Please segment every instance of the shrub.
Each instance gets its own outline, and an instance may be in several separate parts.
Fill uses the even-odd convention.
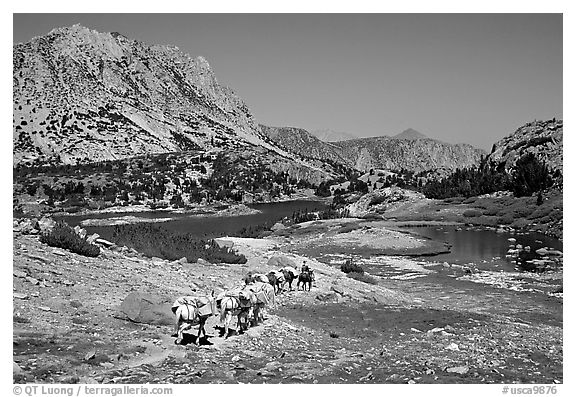
[[[344,264],[341,265],[341,271],[345,273],[357,273],[362,274],[364,273],[364,269],[360,266],[356,264],[352,263],[352,261],[351,260],[347,260]]]
[[[158,226],[146,223],[141,224],[115,226],[113,234],[113,239],[116,244],[123,245],[134,249],[150,257],[159,257],[171,260],[175,260],[186,257],[189,262],[194,262],[201,258],[213,263],[222,263],[242,264],[247,262],[245,255],[239,255],[227,248],[218,246],[213,240],[207,241],[198,238],[190,234],[177,234]]]
[[[483,215],[488,216],[494,216],[498,214],[499,210],[498,208],[487,208],[487,209],[483,211]]]
[[[545,162],[539,160],[534,153],[528,153],[519,159],[516,164],[513,174],[513,189],[515,197],[529,196],[536,192],[547,189],[553,185],[553,180],[549,170]]]
[[[100,248],[87,242],[85,237],[83,238],[78,235],[71,227],[64,222],[60,220],[49,233],[41,234],[40,241],[50,246],[62,248],[78,254],[90,257],[94,257],[98,256],[100,252]]]
[[[465,197],[457,196],[455,197],[449,197],[444,199],[445,204],[446,203],[457,204],[461,204],[465,199]]]
[[[331,195],[330,186],[330,182],[326,181],[322,181],[316,189],[315,191],[315,195],[321,197],[328,197]]]
[[[241,229],[241,230],[233,234],[236,236],[246,238],[260,238],[266,232],[270,232],[271,227],[273,226],[272,222],[266,222],[265,224],[254,225],[254,226],[250,225]]]
[[[378,280],[371,276],[362,272],[363,273],[355,272],[348,272],[347,276],[356,280],[370,284],[374,284],[374,285],[378,284]]]
[[[380,196],[375,196],[371,198],[371,200],[368,206],[377,205],[385,202],[388,198],[386,195],[378,195]]]
[[[482,215],[482,213],[480,211],[476,210],[467,210],[463,212],[463,216],[466,217],[477,217]]]
[[[515,218],[522,218],[527,217],[533,213],[535,209],[535,207],[531,205],[527,205],[526,203],[521,203],[524,204],[513,209],[513,213]]]
[[[356,223],[353,224],[345,225],[340,228],[337,232],[338,233],[348,233],[358,229],[358,224]]]
[[[514,222],[514,219],[512,215],[508,214],[501,216],[497,219],[497,223],[500,224],[510,224]]]
[[[553,212],[553,208],[550,206],[540,206],[530,215],[526,218],[531,219],[536,219],[544,217],[549,215]]]

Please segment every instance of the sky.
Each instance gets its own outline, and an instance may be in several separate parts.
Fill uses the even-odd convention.
[[[192,56],[203,56],[208,60],[219,82],[232,88],[245,100],[257,121],[266,125],[301,127],[309,130],[330,129],[360,136],[395,135],[408,128],[414,128],[429,137],[451,143],[468,143],[487,150],[497,141],[526,123],[536,119],[562,118],[563,76],[563,14],[13,14],[13,43],[25,42],[54,28],[78,23],[101,32],[117,31],[128,37],[150,44],[173,44]]]

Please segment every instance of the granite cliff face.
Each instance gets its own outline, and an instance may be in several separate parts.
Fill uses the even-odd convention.
[[[353,139],[358,139],[358,137],[354,135],[344,132],[335,131],[328,129],[322,129],[318,130],[314,130],[309,132],[319,139],[324,142],[332,142],[343,141]]]
[[[552,171],[563,171],[563,120],[550,119],[552,120],[530,122],[519,128],[513,133],[494,144],[488,159],[492,163],[504,166],[506,170],[512,169],[519,158],[528,153],[534,153],[540,160],[545,162]]]
[[[46,35],[13,46],[14,164],[40,162],[71,163],[117,159],[149,153],[160,153],[202,148],[255,145],[270,147],[262,138],[258,127],[245,103],[231,89],[219,84],[207,61],[203,57],[192,58],[175,47],[148,45],[129,39],[118,33],[100,33],[78,25],[55,29]]]
[[[417,172],[431,170],[443,170],[448,171],[478,164],[482,155],[486,154],[483,150],[464,144],[452,145],[428,138],[414,130],[407,130],[394,137],[377,137],[356,139],[330,143],[323,142],[304,129],[288,127],[283,128],[261,126],[263,133],[279,146],[289,152],[324,161],[328,160],[353,167],[359,170],[366,171],[372,168],[398,170],[403,168]]]
[[[417,172],[437,169],[452,170],[459,168],[470,167],[479,163],[481,156],[487,153],[468,144],[459,144],[453,145],[430,139],[395,139],[387,137],[371,137],[335,143],[340,149],[343,156],[353,162],[354,167],[360,170],[368,170],[372,168],[399,170],[403,168]]]
[[[343,156],[340,147],[328,142],[324,142],[306,130],[300,128],[290,127],[274,127],[259,125],[263,134],[274,142],[277,146],[295,154],[311,159],[323,161],[329,161],[350,166],[354,164],[349,159]]]

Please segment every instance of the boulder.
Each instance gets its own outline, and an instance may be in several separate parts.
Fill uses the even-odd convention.
[[[331,288],[331,290],[337,293],[342,296],[346,295],[344,290],[341,286],[337,285],[332,285]]]
[[[454,351],[459,351],[459,346],[455,343],[454,342],[450,343],[447,347],[446,345],[446,349]]]
[[[234,245],[234,243],[235,242],[218,238],[216,239],[213,240],[215,241],[219,248],[225,248],[232,249]]]
[[[75,226],[74,229],[75,233],[81,238],[85,238],[87,233],[85,229],[84,229],[79,226]]]
[[[553,249],[548,251],[548,255],[553,256],[563,256],[563,254],[562,252],[558,250]]]
[[[456,373],[462,375],[466,374],[469,370],[470,369],[466,366],[459,366],[457,367],[451,367],[446,369],[446,372],[452,373]]]
[[[30,234],[37,233],[38,229],[38,221],[35,219],[30,219],[24,218],[22,219],[16,220],[16,218],[13,222],[13,230],[19,232],[23,234]]]
[[[23,372],[23,371],[19,365],[15,362],[13,360],[13,374],[22,374]]]
[[[338,295],[334,292],[331,292],[327,293],[319,293],[316,295],[316,299],[322,302],[338,302]]]
[[[174,322],[174,316],[171,310],[171,302],[167,299],[160,296],[138,291],[136,291],[129,294],[123,301],[120,306],[120,311],[126,315],[128,319],[134,322],[140,323],[162,325],[172,325]]]
[[[86,241],[90,244],[93,244],[100,236],[98,234],[94,233],[88,237]]]
[[[105,247],[111,247],[115,246],[115,244],[107,240],[100,238],[96,238],[95,241],[96,243]]]
[[[57,223],[51,218],[47,217],[43,217],[38,221],[37,226],[38,230],[42,233],[47,233],[51,231]]]
[[[281,255],[277,255],[272,257],[268,260],[268,265],[274,267],[282,268],[288,266],[295,268],[297,267],[295,261],[287,257]]]
[[[275,231],[284,230],[288,228],[281,223],[279,221],[272,226],[270,230]]]

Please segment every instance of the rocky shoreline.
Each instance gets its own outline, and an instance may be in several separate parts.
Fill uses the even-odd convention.
[[[423,265],[405,256],[382,257],[382,264],[407,277],[378,277],[378,283],[373,285],[349,278],[336,266],[324,263],[309,255],[305,244],[337,243],[342,247],[370,249],[371,245],[410,249],[426,246],[426,242],[408,234],[386,229],[377,223],[368,228],[361,223],[351,227],[341,220],[311,221],[289,231],[283,230],[263,239],[225,237],[216,239],[249,258],[243,265],[211,264],[203,260],[193,263],[144,257],[136,251],[113,245],[102,245],[100,257],[88,258],[40,243],[37,235],[15,230],[13,234],[14,381],[18,383],[239,383],[502,383],[522,382],[551,383],[562,382],[562,296],[538,292],[546,283],[552,288],[562,282],[561,275],[542,281],[538,287],[515,288],[518,274],[502,275],[498,285],[490,285],[487,272],[470,274],[463,268],[429,264]],[[274,268],[269,259],[281,255],[299,265],[305,260],[315,269],[317,280],[311,292],[292,291],[278,296],[278,305],[270,310],[264,324],[226,340],[219,336],[217,318],[210,319],[207,329],[212,336],[200,348],[173,345],[169,316],[162,324],[134,323],[119,310],[125,297],[139,291],[156,296],[167,305],[178,296],[217,291],[239,285],[247,271],[265,272]],[[535,309],[540,314],[524,314]],[[506,344],[519,339],[522,343]]]

